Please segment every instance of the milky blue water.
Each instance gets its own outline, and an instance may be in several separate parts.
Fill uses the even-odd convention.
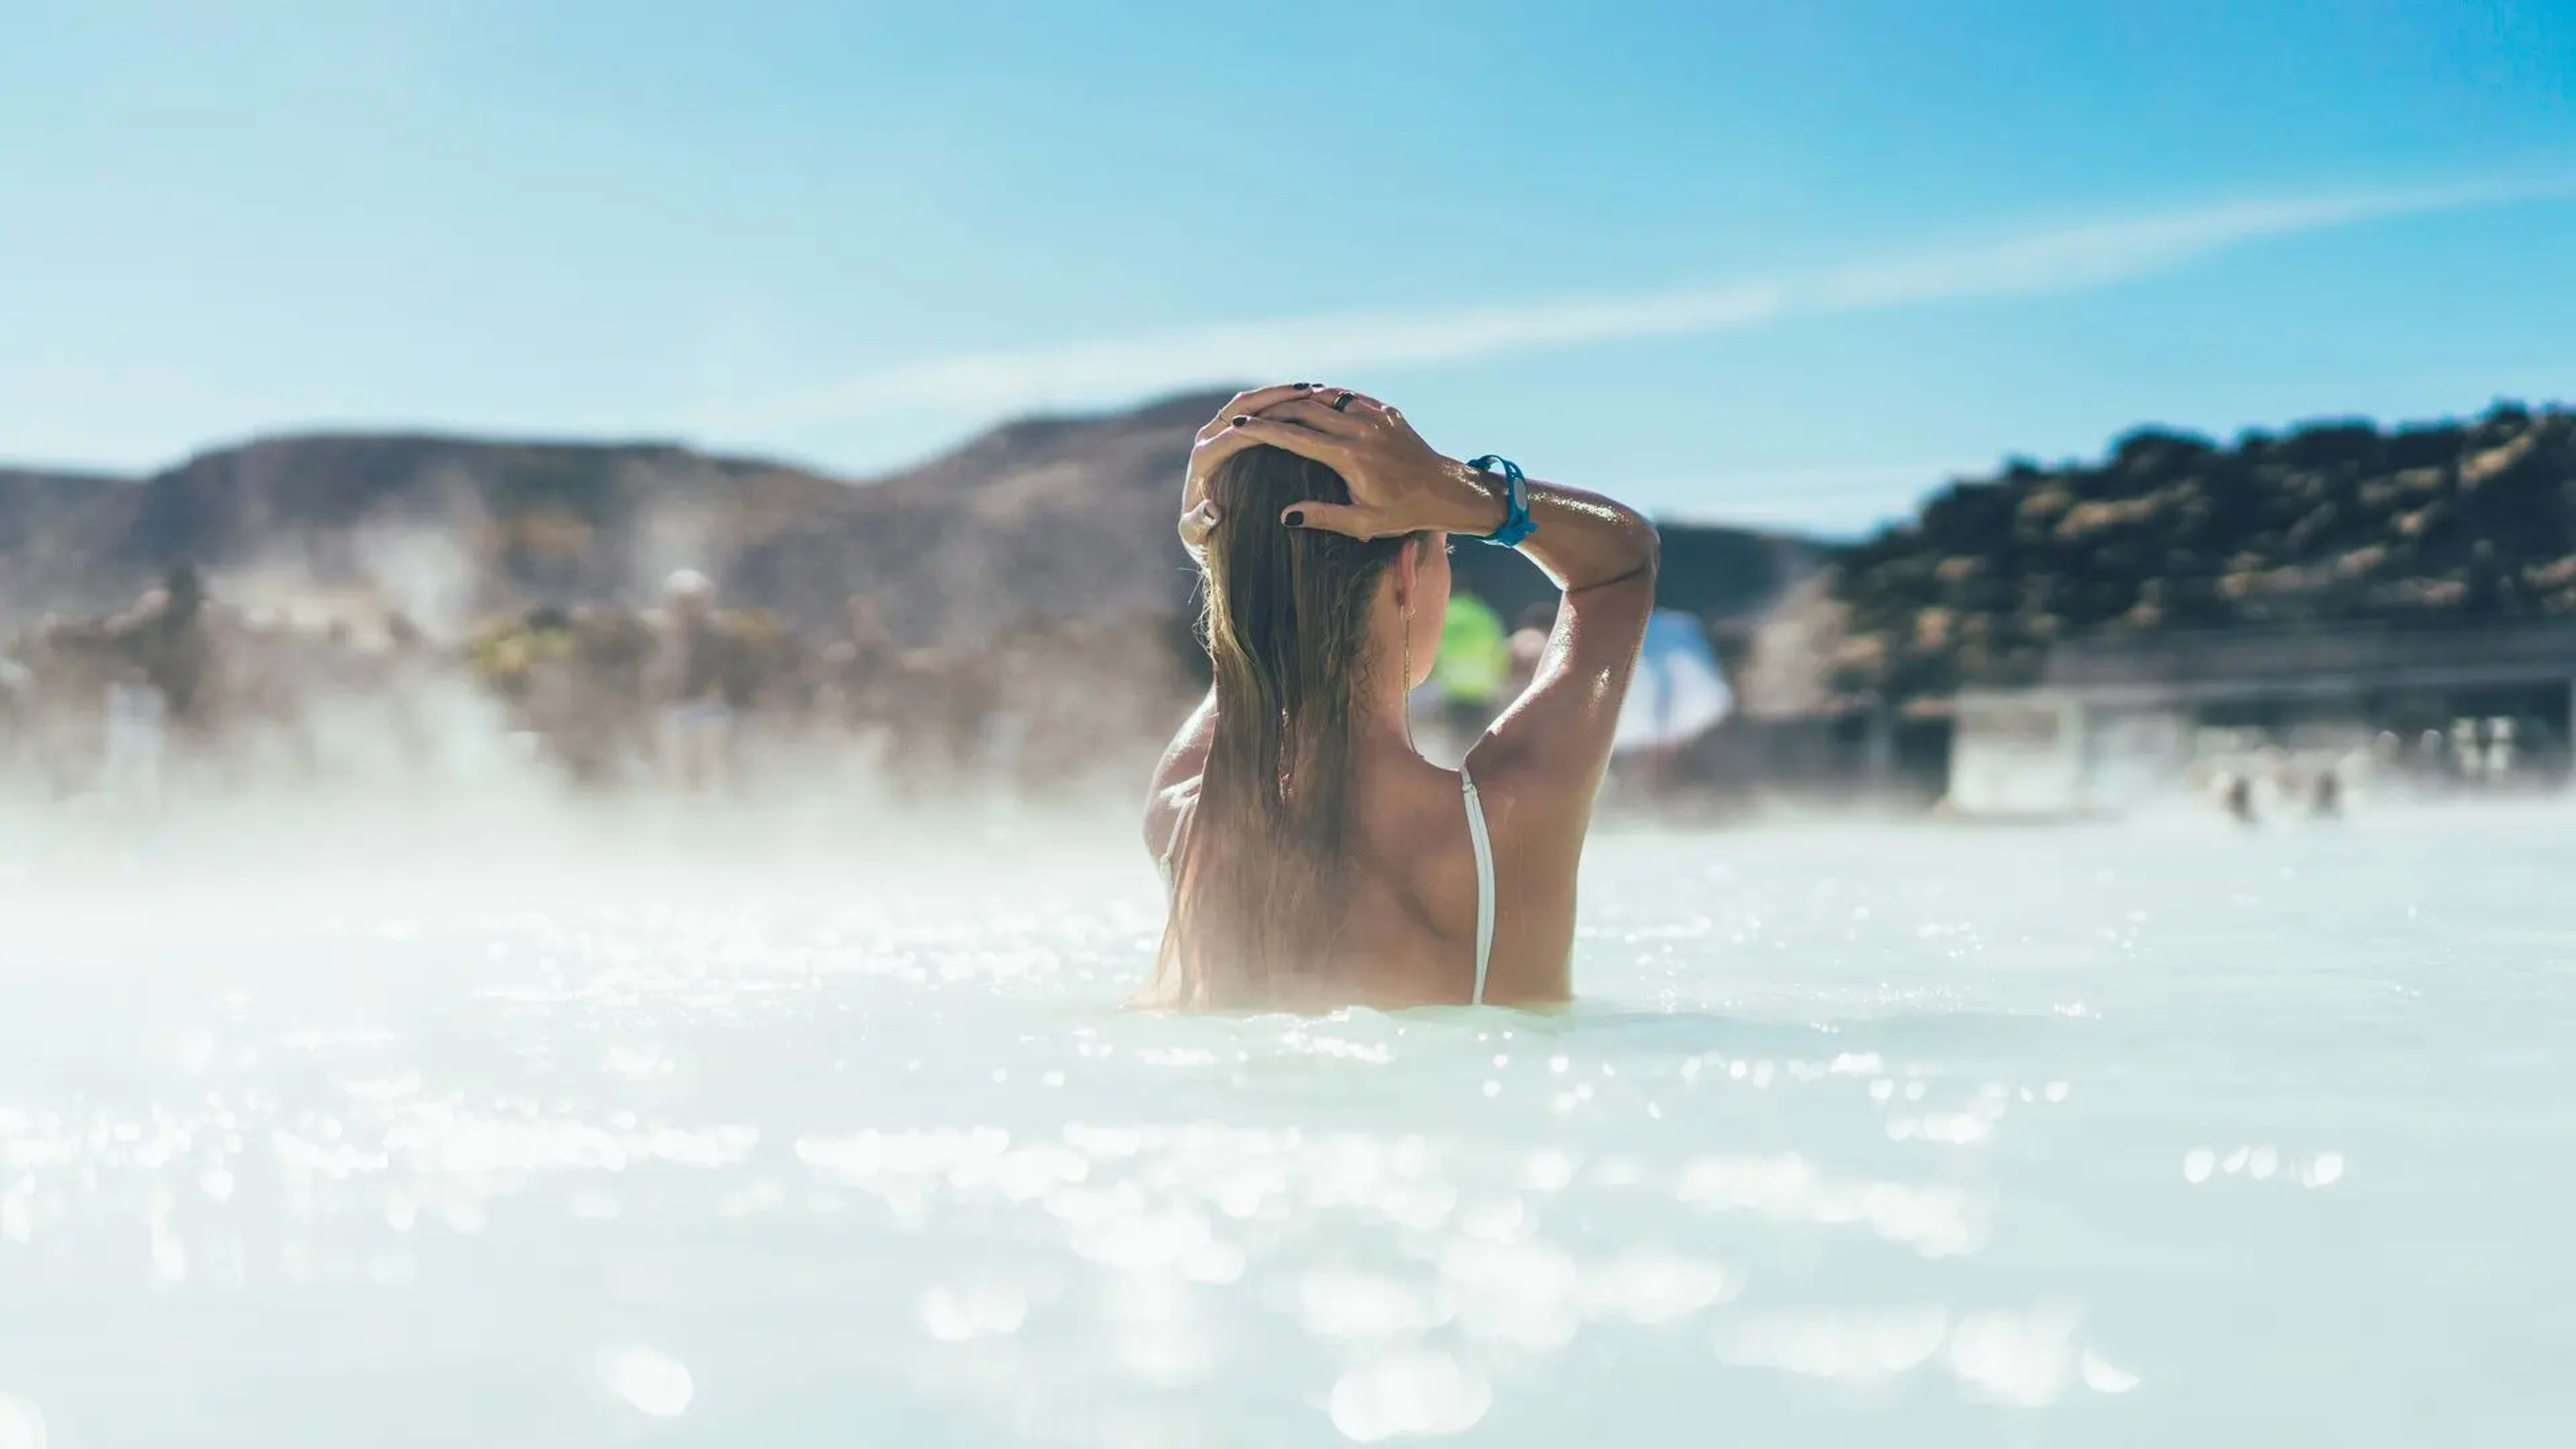
[[[1472,1445],[2550,1443],[2575,1411],[2576,1190],[2576,813],[2565,806],[2392,815],[2239,834],[2209,822],[2037,831],[1841,826],[1599,839],[1589,858],[1575,1010],[1173,1020],[1117,1011],[1149,959],[1160,903],[1126,827],[1047,825],[928,845],[882,819],[758,852],[720,832],[692,858],[654,829],[271,849],[244,835],[18,851],[0,871],[0,1445],[1307,1445],[1437,1436]]]

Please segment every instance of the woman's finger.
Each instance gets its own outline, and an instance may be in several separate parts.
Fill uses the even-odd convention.
[[[1259,414],[1279,403],[1310,395],[1315,389],[1312,384],[1293,383],[1270,385],[1237,393],[1196,435],[1203,440],[1225,430],[1236,415]]]
[[[1362,540],[1384,536],[1392,531],[1383,526],[1383,514],[1377,510],[1353,505],[1341,505],[1309,500],[1290,505],[1282,511],[1279,521],[1288,528],[1330,532]]]
[[[1268,444],[1338,469],[1352,457],[1346,440],[1299,424],[1250,415],[1239,415],[1224,437],[1207,444],[1206,448],[1217,448],[1230,441],[1241,440],[1228,453],[1256,443]]]
[[[1261,386],[1238,393],[1215,417],[1221,423],[1236,415],[1251,412],[1256,413],[1273,404],[1303,395],[1314,390],[1315,385],[1306,383],[1281,383]]]
[[[1307,403],[1362,423],[1394,412],[1389,406],[1368,395],[1323,384],[1295,383],[1268,386],[1239,393],[1196,434],[1196,441],[1205,442],[1226,432],[1235,416],[1287,416],[1281,409]],[[1319,430],[1354,435],[1356,428],[1322,425]],[[1311,421],[1312,415],[1301,409],[1297,416],[1300,421]]]
[[[1269,420],[1291,422],[1330,436],[1352,438],[1368,436],[1372,421],[1365,415],[1332,409],[1319,395],[1309,394],[1304,397],[1276,404],[1257,416]]]
[[[1311,395],[1339,412],[1354,416],[1365,417],[1387,411],[1387,405],[1373,396],[1350,389],[1327,386],[1320,386],[1311,390]]]

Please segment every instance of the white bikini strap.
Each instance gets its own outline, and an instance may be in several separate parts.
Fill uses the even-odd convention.
[[[1493,860],[1485,816],[1476,786],[1462,765],[1460,772],[1465,807],[1478,878],[1475,974],[1472,1002],[1482,1005],[1485,995],[1494,925],[1496,896]]]

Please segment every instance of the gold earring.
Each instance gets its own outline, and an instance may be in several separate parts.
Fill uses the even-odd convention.
[[[1402,612],[1403,630],[1401,646],[1402,660],[1402,673],[1400,683],[1400,711],[1408,749],[1416,749],[1410,730],[1410,696],[1413,685],[1410,668],[1410,626],[1413,613],[1409,599],[1404,603]]]

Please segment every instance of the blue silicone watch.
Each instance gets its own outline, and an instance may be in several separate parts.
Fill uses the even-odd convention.
[[[1530,514],[1525,476],[1518,465],[1497,455],[1484,455],[1469,461],[1468,466],[1480,472],[1491,473],[1499,470],[1504,481],[1507,512],[1504,521],[1482,541],[1504,547],[1515,547],[1534,531],[1535,526]]]

